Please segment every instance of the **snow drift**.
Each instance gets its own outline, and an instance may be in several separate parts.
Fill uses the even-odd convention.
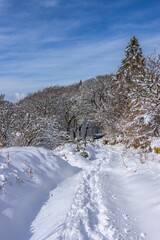
[[[55,156],[52,152],[42,148],[26,147],[21,148],[13,148],[3,149],[0,155],[0,221],[1,225],[0,234],[0,239],[11,240],[15,240],[20,239],[27,240],[31,237],[30,229],[30,225],[39,211],[41,207],[48,198],[49,196],[49,191],[57,186],[58,183],[67,178],[78,172],[78,168],[73,167],[59,157]]]

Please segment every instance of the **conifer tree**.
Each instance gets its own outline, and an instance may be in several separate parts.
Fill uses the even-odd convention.
[[[126,48],[125,53],[125,57],[122,61],[121,67],[120,68],[118,72],[118,75],[125,77],[125,80],[133,81],[134,82],[138,82],[144,80],[145,74],[145,68],[146,62],[144,56],[143,58],[142,50],[139,44],[138,40],[134,35],[130,40]]]
[[[151,130],[147,128],[148,123],[145,119],[146,113],[146,97],[147,93],[145,85],[146,85],[145,77],[146,73],[146,61],[142,54],[142,50],[140,46],[137,37],[133,36],[130,41],[126,48],[125,53],[125,57],[122,61],[122,63],[117,75],[117,85],[119,85],[119,95],[126,99],[126,107],[122,108],[124,109],[121,122],[120,127],[125,136],[126,141],[129,141],[130,144],[136,140],[137,141],[143,142],[143,139],[146,134],[146,130],[149,131]]]

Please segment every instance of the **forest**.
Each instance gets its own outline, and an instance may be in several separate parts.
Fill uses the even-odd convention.
[[[69,141],[92,140],[103,136],[104,142],[114,144],[121,142],[128,147],[142,148],[146,151],[150,150],[151,137],[160,137],[160,55],[155,52],[145,57],[142,52],[138,39],[133,35],[126,47],[124,57],[117,72],[113,74],[102,75],[67,86],[54,86],[48,87],[41,91],[30,94],[26,97],[18,102],[14,103],[5,100],[5,95],[1,92],[0,99],[0,144],[5,147],[16,146],[41,146],[52,149],[61,143]]]

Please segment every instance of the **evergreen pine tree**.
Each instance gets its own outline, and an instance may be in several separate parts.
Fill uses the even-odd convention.
[[[142,146],[145,141],[147,142],[147,137],[148,139],[152,135],[153,131],[152,125],[150,124],[149,117],[147,111],[148,99],[147,101],[148,94],[146,86],[146,61],[142,54],[142,50],[136,37],[134,35],[131,39],[125,51],[125,57],[122,61],[122,63],[117,75],[117,83],[119,86],[119,92],[120,96],[125,96],[127,104],[124,109],[121,122],[120,127],[125,137],[126,142],[133,146],[136,142],[136,146]]]
[[[122,61],[121,66],[118,72],[118,75],[125,77],[125,80],[136,82],[138,82],[144,80],[145,74],[145,70],[146,62],[144,56],[143,58],[142,50],[139,44],[138,40],[134,35],[130,40],[126,48],[125,53],[125,57]]]

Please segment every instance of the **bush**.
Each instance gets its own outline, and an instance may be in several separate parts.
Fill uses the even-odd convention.
[[[154,147],[154,151],[155,153],[160,154],[160,147]]]

